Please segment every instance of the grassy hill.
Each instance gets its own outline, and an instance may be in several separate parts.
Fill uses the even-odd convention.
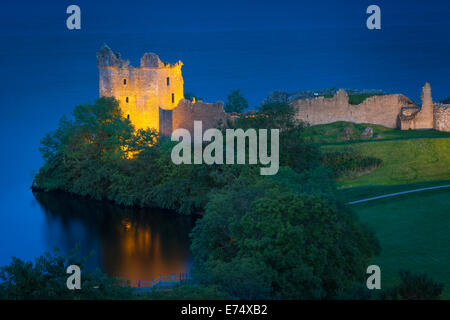
[[[427,138],[450,138],[450,132],[442,132],[434,130],[410,130],[404,131],[385,127],[380,125],[368,124],[358,124],[340,121],[332,123],[312,126],[306,129],[305,136],[315,143],[322,145],[349,145],[362,142],[377,141],[404,140]],[[362,137],[364,130],[369,127],[373,129],[373,137],[369,138]],[[351,134],[347,137],[346,129]]]
[[[374,263],[380,266],[382,274],[382,287],[388,287],[395,284],[398,280],[398,270],[403,269],[421,273],[426,273],[434,279],[445,284],[443,298],[450,299],[450,261],[449,257],[450,247],[450,217],[449,213],[450,203],[450,189],[442,189],[411,194],[363,203],[352,206],[362,221],[368,224],[374,231],[380,241],[382,249],[380,256],[376,257]]]
[[[350,149],[364,155],[378,158],[383,161],[382,166],[371,172],[354,179],[343,179],[337,182],[341,188],[348,188],[375,185],[379,186],[408,184],[425,181],[442,180],[450,180],[450,133],[431,130],[421,131],[402,131],[369,124],[355,124],[343,122],[338,122],[330,124],[313,126],[307,129],[306,136],[312,141],[320,145],[323,150],[341,150]],[[363,131],[370,126],[373,130],[373,137],[363,137]]]
[[[370,172],[355,178],[343,177],[338,182],[341,197],[344,202],[362,199],[390,193],[440,185],[450,184],[450,133],[440,132],[432,130],[422,131],[402,131],[369,124],[355,124],[343,122],[314,126],[307,129],[306,135],[310,140],[319,145],[323,151],[341,151],[350,149],[358,154],[377,158],[383,161],[382,165]],[[351,206],[362,220],[372,228],[380,241],[382,249],[381,255],[375,259],[374,263],[380,266],[382,273],[382,288],[394,285],[399,280],[398,273],[399,269],[428,274],[434,279],[445,284],[443,298],[450,299],[450,264],[449,260],[450,244],[450,188],[414,193],[357,204]],[[368,126],[373,129],[373,136],[362,135]]]

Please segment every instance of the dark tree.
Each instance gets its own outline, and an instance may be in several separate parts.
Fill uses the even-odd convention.
[[[241,113],[245,110],[244,109],[248,108],[248,103],[244,96],[242,94],[239,89],[235,90],[231,91],[227,97],[227,99],[224,110],[229,113],[235,112],[236,113]]]

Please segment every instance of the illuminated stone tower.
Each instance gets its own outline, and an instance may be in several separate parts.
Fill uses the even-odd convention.
[[[119,100],[120,106],[125,116],[128,117],[137,129],[150,127],[159,130],[159,108],[169,110],[175,108],[180,100],[184,98],[183,93],[183,80],[181,70],[182,64],[181,60],[172,65],[163,63],[155,53],[145,53],[140,62],[140,67],[135,67],[131,66],[128,60],[122,60],[120,54],[112,51],[108,46],[104,45],[97,54],[97,63],[99,70],[99,92],[100,96],[112,96]]]

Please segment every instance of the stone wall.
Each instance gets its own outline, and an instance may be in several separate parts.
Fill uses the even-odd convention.
[[[408,98],[400,94],[391,94],[379,96],[373,96],[368,98],[358,105],[351,105],[348,101],[349,99],[347,94],[344,90],[340,90],[331,98],[320,97],[311,99],[301,99],[290,102],[296,109],[296,117],[312,125],[330,123],[338,121],[346,121],[358,123],[368,123],[377,124],[392,128],[398,127],[398,117],[402,107],[414,106],[414,103]]]
[[[163,63],[155,53],[147,53],[141,58],[140,67],[134,67],[130,65],[129,61],[121,59],[120,53],[114,53],[108,46],[103,46],[97,54],[97,63],[99,70],[99,91],[100,96],[112,96],[116,98],[125,116],[128,117],[137,129],[150,127],[159,130],[159,108],[168,109],[172,109],[177,106],[178,102],[184,98],[183,94],[183,79],[181,71],[182,64],[181,61],[172,65]]]
[[[172,126],[173,130],[180,128],[188,129],[192,134],[193,132],[194,121],[202,121],[203,131],[207,130],[207,129],[216,127],[220,124],[226,124],[227,115],[223,109],[223,102],[218,102],[213,104],[200,101],[193,103],[188,100],[184,99],[179,102],[177,107],[172,110]]]
[[[172,133],[173,129],[172,110],[167,110],[160,108],[159,109],[159,131],[161,135],[166,136],[170,136]]]
[[[423,86],[422,91],[421,97],[422,103],[421,109],[416,112],[410,113],[410,110],[403,110],[401,117],[401,129],[405,130],[410,129],[434,129],[434,105],[432,99],[431,92],[431,88],[428,82]]]
[[[435,104],[434,107],[434,127],[436,130],[450,132],[450,104]]]

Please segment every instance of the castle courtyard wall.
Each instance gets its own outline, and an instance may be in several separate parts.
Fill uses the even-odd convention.
[[[353,105],[349,104],[349,98],[347,94],[344,90],[340,90],[331,98],[319,97],[311,99],[301,99],[290,102],[296,109],[296,118],[305,121],[312,125],[323,124],[339,121],[346,121],[358,123],[369,123],[382,125],[390,128],[394,128],[398,127],[398,116],[402,107],[414,106],[414,103],[408,98],[400,94],[391,94],[379,96],[373,96],[366,99],[359,105]]]
[[[450,132],[450,104],[435,104],[434,109],[434,127],[436,130]]]
[[[211,103],[206,103],[202,101],[197,101],[194,103],[188,100],[184,99],[179,102],[177,107],[172,110],[172,129],[175,130],[181,128],[187,129],[189,131],[193,134],[194,121],[202,121],[202,126],[203,132],[210,128],[214,128],[221,124],[226,124],[227,116],[223,109],[223,102]]]
[[[184,99],[183,87],[184,83],[181,70],[183,63],[180,61],[174,64],[163,63],[155,53],[145,53],[141,59],[139,68],[131,66],[128,60],[123,60],[120,54],[113,51],[105,44],[97,54],[97,63],[99,70],[99,96],[113,96],[118,100],[124,116],[128,117],[136,128],[153,128],[160,131],[164,135],[169,135],[174,130],[181,128],[186,129],[193,133],[194,120],[202,121],[203,131],[226,123],[226,119],[231,119],[234,115],[227,115],[223,109],[223,101],[213,104],[200,101],[194,102]],[[422,89],[422,107],[418,106],[406,96],[399,94],[391,94],[369,97],[358,105],[349,104],[349,97],[345,90],[339,90],[332,98],[319,97],[313,98],[297,99],[290,102],[296,110],[296,118],[304,121],[312,125],[324,124],[339,121],[376,124],[391,128],[399,128],[403,130],[414,129],[434,129],[442,131],[450,131],[450,105],[434,104],[432,100],[430,83],[425,83]]]

